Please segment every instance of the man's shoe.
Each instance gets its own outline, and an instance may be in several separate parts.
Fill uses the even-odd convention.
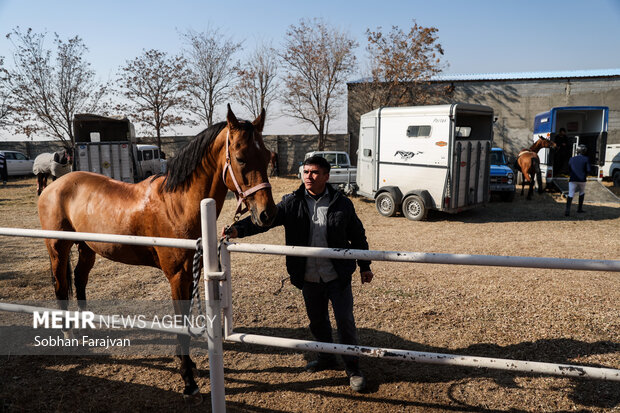
[[[362,392],[365,390],[366,386],[366,380],[364,376],[359,372],[358,372],[349,376],[350,386],[353,391],[358,392]]]
[[[325,370],[329,370],[334,369],[336,363],[336,359],[319,359],[308,362],[304,369],[309,372],[317,372]]]

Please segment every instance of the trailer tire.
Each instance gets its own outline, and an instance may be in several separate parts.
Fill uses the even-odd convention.
[[[416,195],[411,195],[406,197],[402,204],[402,209],[403,215],[409,219],[409,220],[418,221],[424,220],[426,218],[428,211],[425,205],[423,200],[420,196]]]
[[[613,174],[613,185],[616,187],[620,187],[620,170],[616,170]]]
[[[382,215],[388,217],[393,217],[396,213],[396,209],[397,211],[395,200],[390,192],[382,192],[376,197],[375,201],[375,205],[378,212]]]

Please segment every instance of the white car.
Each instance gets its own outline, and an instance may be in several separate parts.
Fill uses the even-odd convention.
[[[33,166],[34,160],[32,160],[22,153],[17,151],[1,150],[0,153],[3,153],[5,155],[7,166],[7,172],[8,176],[16,176],[33,175]]]

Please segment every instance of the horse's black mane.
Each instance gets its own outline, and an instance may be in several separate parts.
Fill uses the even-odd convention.
[[[190,178],[195,170],[201,162],[205,153],[211,146],[215,139],[226,126],[228,122],[224,121],[213,125],[198,134],[187,144],[181,149],[177,155],[169,160],[167,172],[154,176],[153,180],[160,176],[164,176],[164,182],[161,188],[167,192],[171,192],[184,187],[189,184]],[[241,127],[250,133],[253,133],[253,123],[239,120]]]
[[[159,176],[164,176],[164,182],[162,187],[165,191],[170,192],[175,191],[176,189],[185,187],[188,183],[189,179],[202,160],[204,154],[210,147],[218,135],[226,126],[227,122],[220,122],[209,127],[201,132],[197,135],[181,149],[177,155],[168,161],[168,165],[167,172],[156,176],[153,179]]]

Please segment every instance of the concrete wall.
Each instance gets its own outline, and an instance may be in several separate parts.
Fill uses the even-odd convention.
[[[437,100],[436,104],[458,102],[484,104],[493,108],[498,119],[494,129],[494,138],[496,146],[502,147],[511,156],[515,156],[521,148],[530,147],[535,115],[558,106],[608,106],[610,110],[609,115],[608,143],[620,143],[620,77],[554,79],[508,80],[434,82],[434,87],[444,87],[450,84],[452,92],[449,97]],[[361,113],[355,109],[352,103],[355,98],[356,84],[348,84],[348,130],[351,136],[351,153],[355,154],[358,146],[359,120]]]

